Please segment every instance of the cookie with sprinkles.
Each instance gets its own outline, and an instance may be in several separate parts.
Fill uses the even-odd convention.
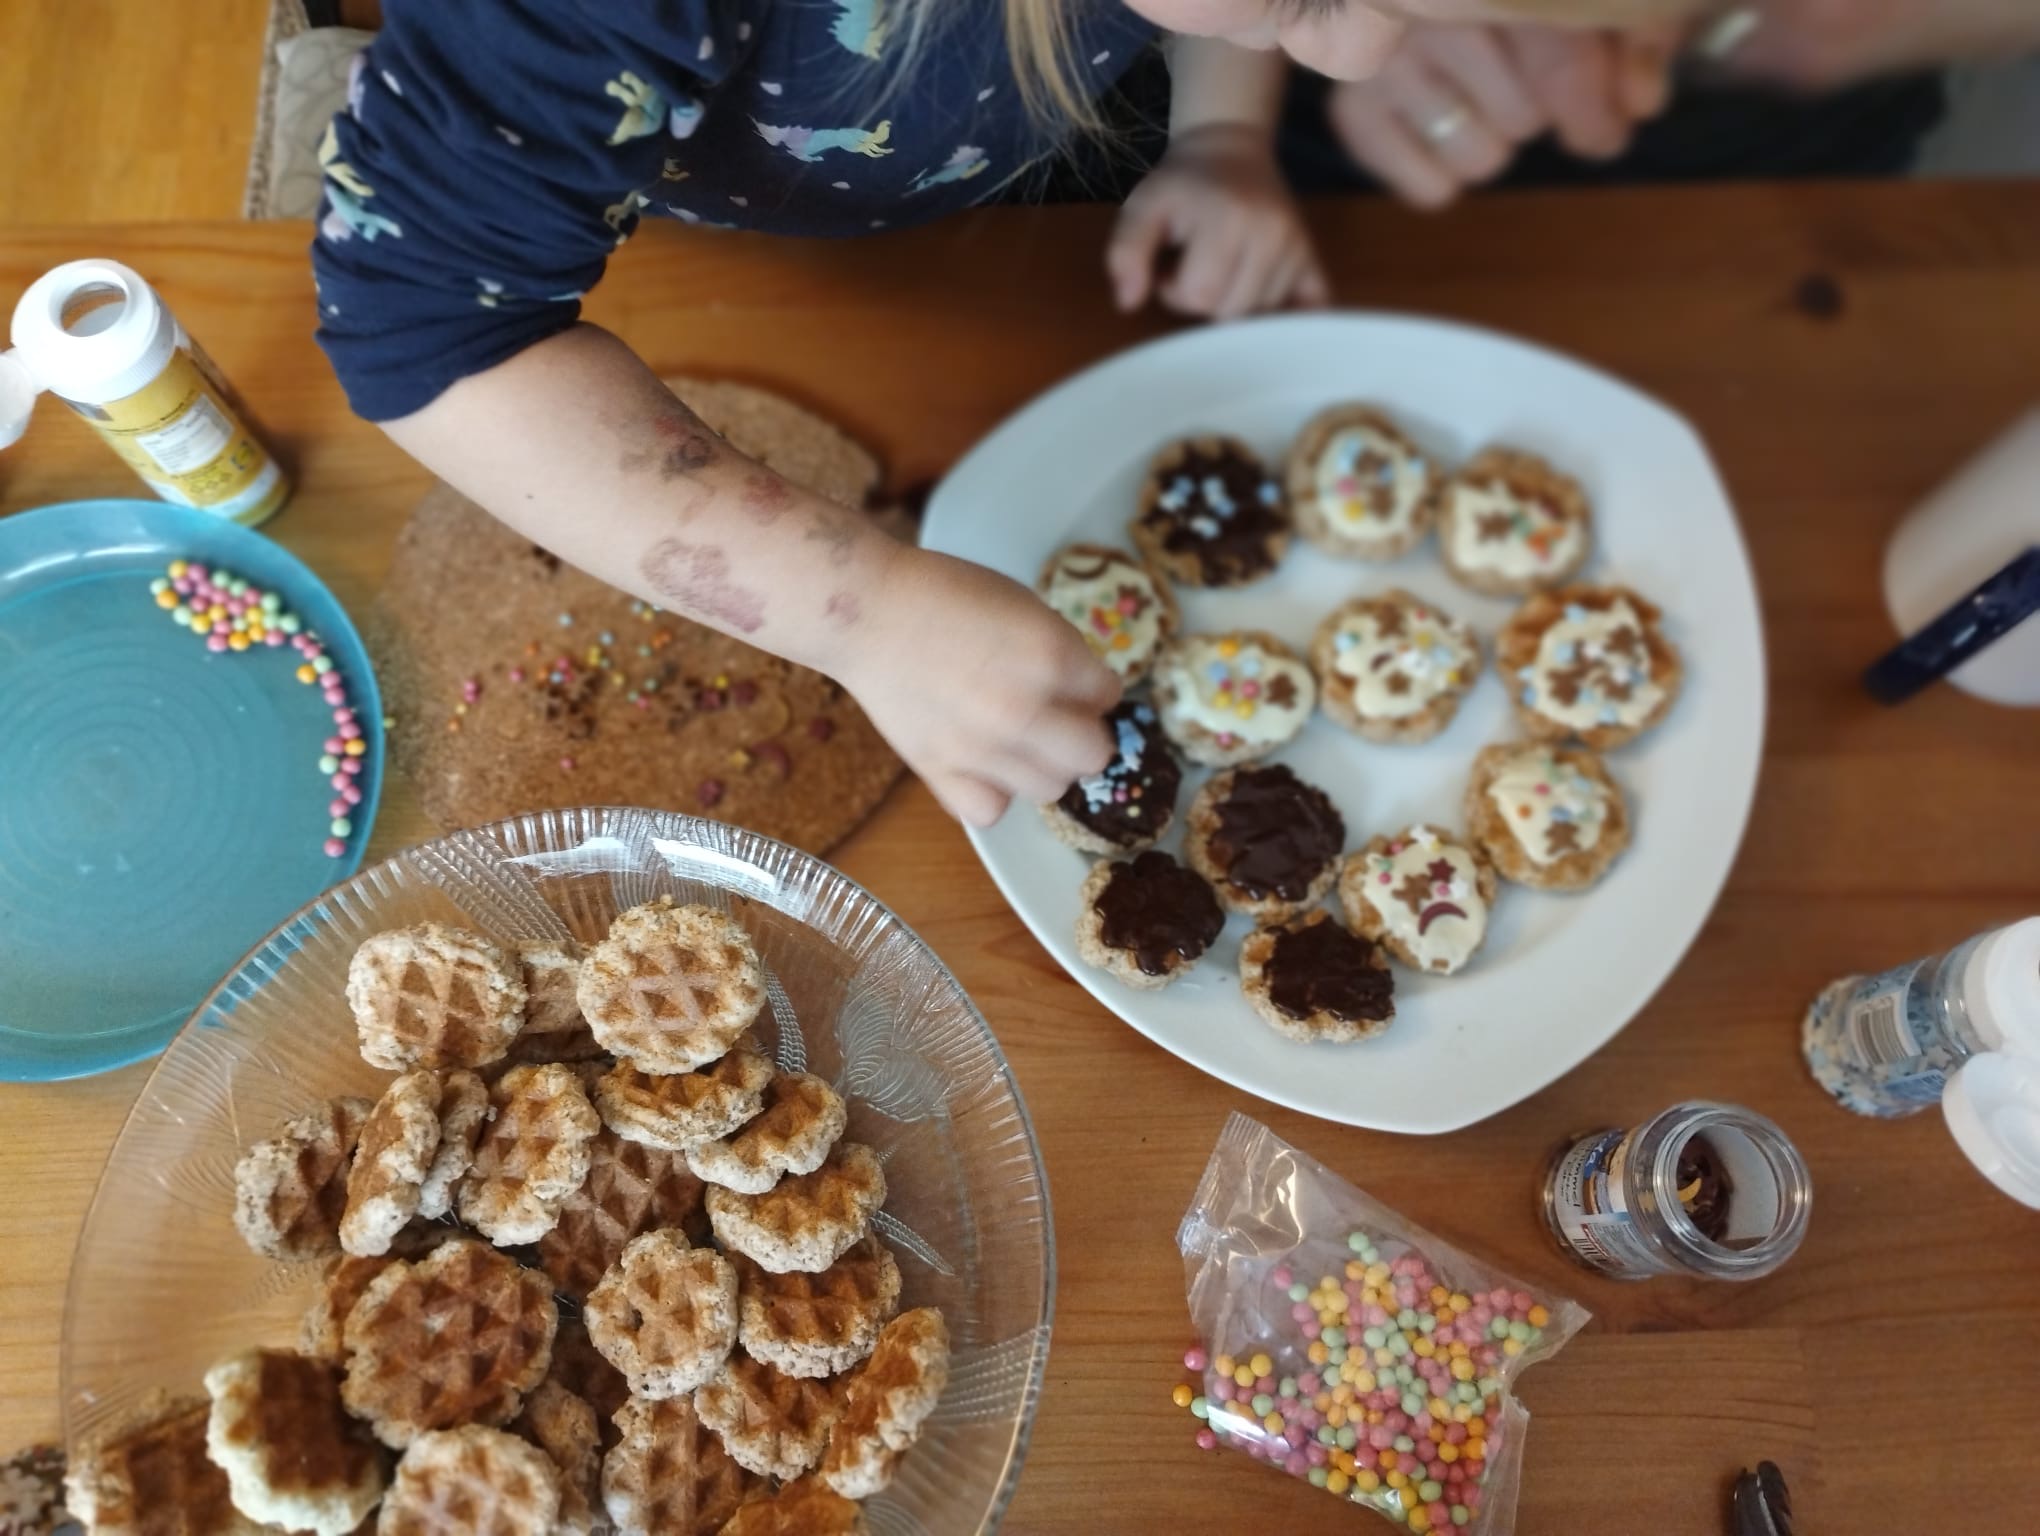
[[[1344,820],[1323,791],[1299,779],[1286,765],[1236,767],[1217,774],[1198,792],[1187,813],[1185,859],[1212,885],[1223,907],[1263,922],[1279,921],[1322,901],[1336,879],[1346,834]]]
[[[1206,881],[1165,853],[1150,849],[1129,860],[1100,860],[1081,887],[1077,935],[1080,958],[1131,987],[1144,990],[1161,988],[1189,971],[1220,934],[1226,917]]]
[[[1487,857],[1449,834],[1421,823],[1391,835],[1377,836],[1345,862],[1339,878],[1339,904],[1353,930],[1380,943],[1397,960],[1414,969],[1447,976],[1462,969],[1483,944],[1498,889],[1497,875]]]
[[[1394,979],[1374,941],[1349,931],[1319,908],[1284,923],[1262,927],[1243,942],[1240,959],[1241,990],[1258,1015],[1277,1032],[1298,1042],[1352,1043],[1385,1032],[1394,1017]]]
[[[1630,842],[1630,820],[1623,793],[1597,754],[1587,750],[1529,742],[1488,746],[1476,757],[1463,803],[1472,846],[1486,855],[1503,877],[1519,884],[1551,891],[1579,891],[1596,883]]]
[[[1165,582],[1141,560],[1109,546],[1081,543],[1060,548],[1045,565],[1036,586],[1045,601],[1079,630],[1094,651],[1129,687],[1145,677],[1161,644],[1174,633],[1180,620],[1177,605]]]
[[[1520,596],[1562,584],[1580,572],[1592,549],[1591,507],[1580,483],[1538,456],[1498,446],[1483,451],[1445,482],[1437,494],[1441,557],[1452,577],[1472,590],[1493,596]]]
[[[1115,707],[1104,719],[1114,739],[1114,756],[1101,772],[1075,781],[1057,801],[1041,806],[1043,816],[1059,841],[1082,852],[1106,854],[1132,852],[1152,846],[1170,827],[1182,780],[1182,768],[1151,704],[1131,699]]]
[[[1519,722],[1530,736],[1548,740],[1576,738],[1598,751],[1626,744],[1664,718],[1680,690],[1684,670],[1678,653],[1662,632],[1660,609],[1628,588],[1575,586],[1531,597],[1497,635],[1496,664],[1511,692]]]
[[[1368,740],[1391,744],[1413,744],[1431,739],[1447,727],[1480,673],[1481,652],[1473,630],[1437,606],[1399,588],[1375,596],[1353,599],[1332,612],[1320,625],[1309,649],[1322,709],[1329,719]]]
[[[1433,525],[1439,474],[1434,464],[1390,417],[1374,407],[1348,404],[1331,407],[1308,422],[1289,451],[1285,473],[1290,504],[1298,533],[1329,555],[1375,561],[1393,560],[1421,543]]]
[[[1301,731],[1316,705],[1316,685],[1309,667],[1282,642],[1264,631],[1238,631],[1226,634],[1182,636],[1166,645],[1153,673],[1153,697],[1164,730],[1191,761],[1223,768],[1257,760],[1279,750]]]
[[[1129,533],[1150,563],[1172,582],[1195,587],[1237,587],[1257,580],[1271,572],[1286,551],[1291,537],[1291,518],[1281,482],[1246,445],[1231,437],[1206,435],[1168,444],[1152,462]]]

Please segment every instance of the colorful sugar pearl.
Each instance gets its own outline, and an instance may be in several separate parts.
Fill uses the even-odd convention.
[[[340,797],[330,804],[328,833],[321,845],[327,857],[344,857],[354,828],[350,811],[361,803],[362,792],[356,783],[368,745],[351,706],[343,677],[315,634],[304,629],[301,617],[285,609],[280,594],[263,590],[233,572],[180,558],[169,562],[165,575],[150,582],[152,599],[178,626],[192,630],[212,653],[243,653],[258,647],[274,649],[289,645],[302,658],[294,673],[302,684],[319,686],[332,716],[333,732],[323,741],[317,767]]]
[[[1193,1347],[1183,1354],[1184,1367],[1200,1379],[1174,1388],[1172,1400],[1202,1422],[1194,1437],[1200,1449],[1237,1448],[1417,1532],[1438,1532],[1469,1526],[1478,1516],[1488,1467],[1499,1455],[1504,1390],[1512,1373],[1543,1340],[1551,1312],[1528,1293],[1499,1288],[1470,1294],[1445,1286],[1420,1253],[1384,1258],[1380,1240],[1356,1230],[1344,1241],[1351,1260],[1308,1285],[1283,1264],[1270,1271],[1268,1310],[1295,1321],[1300,1339],[1272,1340],[1244,1358]]]

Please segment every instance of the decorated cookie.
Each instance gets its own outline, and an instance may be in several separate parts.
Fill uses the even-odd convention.
[[[1477,679],[1480,667],[1479,644],[1472,630],[1436,606],[1397,588],[1381,595],[1351,600],[1326,617],[1313,638],[1310,655],[1323,710],[1330,719],[1371,741],[1408,744],[1428,740],[1444,729],[1456,714],[1461,699]]]
[[[1531,736],[1553,741],[1576,737],[1598,751],[1625,744],[1664,718],[1683,681],[1680,657],[1659,629],[1660,609],[1626,588],[1579,586],[1533,596],[1505,625],[1497,636],[1496,663],[1512,693],[1519,721]]]
[[[1259,759],[1279,749],[1300,732],[1314,708],[1316,688],[1310,670],[1287,646],[1265,632],[1243,631],[1228,634],[1182,636],[1166,645],[1156,663],[1153,686],[1156,706],[1164,730],[1192,761],[1212,766],[1230,766]]]
[[[1134,543],[1169,580],[1192,587],[1231,587],[1247,584],[1271,572],[1288,547],[1292,525],[1280,482],[1245,445],[1230,437],[1206,436],[1183,440],[1165,447],[1152,463],[1130,531]]]
[[[1278,921],[1322,900],[1334,881],[1345,840],[1345,823],[1324,792],[1299,780],[1286,765],[1234,768],[1215,775],[1194,798],[1189,812],[1184,857],[1212,885],[1222,906],[1264,922]]]
[[[1590,507],[1580,484],[1535,455],[1493,447],[1480,454],[1446,482],[1439,492],[1440,551],[1447,569],[1458,581],[1479,593],[1517,597],[1571,580],[1589,557],[1592,539]]]
[[[1569,891],[1585,889],[1595,883],[1629,843],[1629,817],[1621,790],[1596,754],[1588,750],[1528,742],[1486,747],[1475,760],[1463,807],[1472,843],[1508,879],[1534,888]]]
[[[1046,564],[1036,587],[1048,605],[1077,627],[1097,655],[1130,686],[1147,674],[1159,647],[1174,631],[1178,621],[1177,607],[1166,586],[1144,563],[1123,552],[1106,546],[1079,543],[1061,548]]]
[[[1284,923],[1262,928],[1246,939],[1241,948],[1241,990],[1257,1013],[1277,1032],[1301,1042],[1349,1043],[1382,1033],[1394,1018],[1393,979],[1374,941],[1349,931],[1319,908]]]
[[[1130,986],[1142,989],[1161,988],[1189,970],[1216,939],[1226,918],[1205,880],[1164,853],[1150,850],[1125,861],[1099,861],[1083,884],[1077,934],[1080,957]]]
[[[1370,560],[1391,560],[1419,544],[1432,526],[1437,475],[1432,463],[1388,417],[1369,407],[1344,404],[1322,412],[1305,426],[1289,453],[1286,472],[1287,488],[1297,529],[1308,540],[1330,555]]]
[[[1394,958],[1415,969],[1447,975],[1463,968],[1482,944],[1499,884],[1487,857],[1430,826],[1418,824],[1392,836],[1377,836],[1346,862],[1339,879],[1340,904],[1349,924],[1359,933],[1382,944]]]
[[[1153,845],[1171,824],[1183,771],[1151,705],[1132,699],[1115,707],[1105,718],[1114,739],[1114,757],[1100,773],[1075,781],[1058,801],[1042,806],[1043,816],[1060,841],[1081,851],[1106,854],[1136,851]]]

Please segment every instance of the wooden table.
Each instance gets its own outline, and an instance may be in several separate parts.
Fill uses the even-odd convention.
[[[1220,1086],[1116,1023],[1035,946],[924,790],[905,786],[838,859],[928,938],[984,1008],[1016,1064],[1051,1170],[1061,1263],[1055,1346],[1027,1472],[1007,1529],[1028,1532],[1372,1530],[1299,1482],[1190,1446],[1191,1421],[1168,1402],[1187,1328],[1173,1228],[1227,1110],[1243,1109],[1446,1236],[1589,1305],[1594,1328],[1526,1380],[1533,1414],[1519,1532],[1715,1536],[1726,1480],[1760,1456],[1783,1464],[1810,1533],[1853,1536],[1927,1528],[1997,1498],[2027,1508],[2040,1470],[2040,1219],[1997,1194],[1961,1159],[1935,1115],[1875,1124],[1834,1109],[1800,1070],[1796,1023],[1809,996],[1835,974],[1894,963],[2040,907],[2039,719],[1938,690],[1896,711],[1870,705],[1853,678],[1891,636],[1877,594],[1883,539],[1910,504],[2040,395],[2040,189],[1889,185],[1488,198],[1444,220],[1345,203],[1315,213],[1342,299],[1488,322],[1584,356],[1659,394],[1697,421],[1723,464],[1755,556],[1769,622],[1773,717],[1755,817],[1716,915],[1659,997],[1599,1056],[1515,1110],[1443,1140],[1403,1139],[1318,1123]],[[589,311],[633,341],[656,369],[746,376],[807,398],[885,452],[901,485],[933,477],[1004,414],[1059,377],[1160,328],[1109,314],[1098,268],[1103,212],[990,213],[919,234],[817,246],[649,228],[621,255]],[[381,581],[395,529],[425,477],[346,408],[315,349],[302,226],[166,225],[17,232],[0,237],[0,296],[62,258],[106,253],[149,273],[255,406],[304,486],[272,531],[316,566],[358,614]],[[1810,1160],[1819,1197],[1805,1250],[1773,1279],[1744,1287],[1663,1281],[1627,1287],[1578,1271],[1546,1246],[1535,1211],[1534,1175],[1557,1137],[1703,1094],[1743,1102],[1781,1120]],[[103,1155],[146,1068],[82,1083],[0,1089],[0,1449],[58,1429],[55,1367],[68,1254]],[[46,408],[27,443],[0,459],[0,510],[133,489],[118,463],[61,411]],[[373,839],[377,857],[433,831],[397,783]]]

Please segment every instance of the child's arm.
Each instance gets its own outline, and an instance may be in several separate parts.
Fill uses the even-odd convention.
[[[1118,698],[1119,683],[1070,626],[1019,585],[980,567],[897,543],[862,516],[807,493],[739,454],[703,426],[619,339],[599,328],[580,324],[454,384],[428,405],[385,426],[397,444],[498,517],[577,566],[644,599],[832,675],[844,684],[952,814],[978,825],[996,820],[1012,797],[1052,800],[1076,777],[1102,767],[1110,752],[1099,717]]]
[[[1169,148],[1158,165],[1128,199],[1107,249],[1107,265],[1119,306],[1135,309],[1152,294],[1174,309],[1226,318],[1287,304],[1324,304],[1330,293],[1306,230],[1276,161],[1273,141],[1289,64],[1281,53],[1246,50],[1218,39],[1182,36],[1168,43],[1172,85]],[[1157,275],[1164,251],[1180,249],[1180,261],[1172,274]]]

